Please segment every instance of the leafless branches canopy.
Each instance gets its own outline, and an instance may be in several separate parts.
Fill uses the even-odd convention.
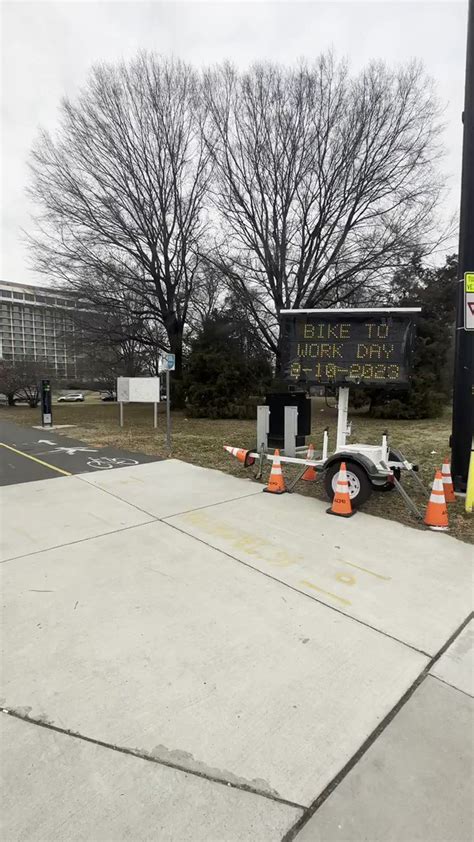
[[[272,65],[257,65],[242,75],[228,65],[206,72],[204,80],[204,95],[210,118],[209,146],[215,169],[212,198],[222,220],[224,233],[213,258],[228,280],[248,302],[248,306],[270,348],[278,355],[278,333],[275,316],[280,308],[331,306],[345,302],[373,300],[395,266],[417,247],[427,247],[434,235],[434,209],[442,186],[434,168],[437,155],[438,107],[421,69],[416,63],[392,73],[382,63],[373,64],[356,78],[350,77],[344,64],[337,64],[331,55],[325,55],[312,67],[303,64],[294,70]]]
[[[204,204],[209,174],[209,155],[199,121],[199,86],[195,71],[180,61],[159,61],[145,54],[129,65],[95,67],[87,86],[75,102],[66,99],[62,105],[60,130],[55,140],[44,131],[33,152],[33,197],[41,209],[41,233],[33,242],[38,269],[64,279],[88,297],[114,308],[125,290],[133,293],[142,316],[157,317],[165,328],[171,350],[177,354],[177,371],[181,366],[182,336],[199,261],[198,248],[205,234]]]
[[[113,309],[128,292],[140,318],[158,319],[180,364],[183,333],[188,320],[218,298],[219,278],[248,308],[249,317],[269,348],[279,357],[278,309],[329,306],[346,303],[382,302],[389,275],[415,251],[428,251],[436,237],[435,208],[443,185],[438,174],[439,109],[429,81],[416,63],[394,70],[375,62],[355,77],[329,53],[310,66],[303,63],[295,68],[261,63],[242,73],[226,63],[198,75],[185,63],[143,55],[129,65],[96,68],[77,102],[63,101],[60,129],[55,140],[43,132],[33,152],[33,196],[40,209],[40,233],[33,242],[37,267],[78,287],[86,295]]]

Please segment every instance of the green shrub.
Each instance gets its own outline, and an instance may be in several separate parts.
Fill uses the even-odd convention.
[[[256,403],[249,398],[260,395],[271,378],[271,368],[268,359],[262,349],[253,349],[251,354],[242,349],[241,338],[235,331],[234,323],[230,317],[215,315],[205,321],[199,335],[192,343],[185,374],[186,410],[190,417],[225,418],[241,418],[256,417]]]

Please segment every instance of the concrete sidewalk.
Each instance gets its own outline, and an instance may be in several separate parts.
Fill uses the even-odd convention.
[[[346,792],[355,773],[363,780],[356,805],[363,817],[368,809],[361,794],[377,770],[378,798],[391,791],[387,812],[394,839],[436,839],[420,830],[415,801],[411,814],[399,810],[405,784],[415,796],[420,785],[422,810],[444,810],[446,839],[468,840],[467,799],[470,767],[459,755],[460,727],[469,714],[470,627],[457,636],[471,610],[472,566],[468,547],[444,535],[421,532],[359,514],[349,522],[325,516],[324,503],[297,496],[271,497],[250,481],[170,460],[130,468],[1,488],[3,555],[2,570],[4,647],[1,694],[5,784],[4,837],[9,840],[149,840],[225,842],[293,839],[387,840],[383,822],[338,823],[342,810],[358,813]],[[449,778],[428,789],[423,777],[433,773],[433,758],[440,751],[450,760]],[[424,720],[426,752],[418,751],[413,737]],[[439,733],[439,717],[454,718],[459,727]],[[405,743],[409,781],[394,748]],[[452,635],[456,642],[440,660],[435,657]],[[380,744],[385,768],[373,754]],[[410,766],[409,745],[418,761]]]

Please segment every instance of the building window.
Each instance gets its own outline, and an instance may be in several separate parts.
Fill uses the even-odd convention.
[[[13,293],[10,291],[0,290],[0,296],[1,298],[10,299],[13,297]]]

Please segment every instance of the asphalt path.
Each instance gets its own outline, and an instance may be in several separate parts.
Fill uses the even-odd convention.
[[[0,419],[0,485],[8,485],[54,478],[87,472],[112,470],[155,461],[161,461],[161,457],[139,453],[124,451],[112,447],[96,448],[84,442],[55,433],[47,429],[35,429],[18,425],[12,422]]]

